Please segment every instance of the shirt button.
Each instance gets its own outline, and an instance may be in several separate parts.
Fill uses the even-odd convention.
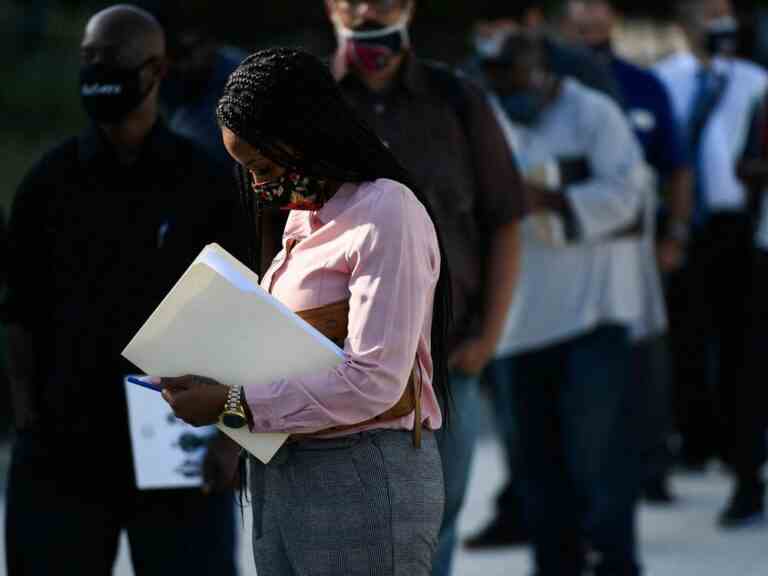
[[[261,422],[262,427],[265,428],[269,428],[271,423],[270,420],[266,419],[262,419]]]
[[[385,105],[381,103],[377,103],[374,107],[374,110],[377,115],[382,115],[386,110],[386,109]]]

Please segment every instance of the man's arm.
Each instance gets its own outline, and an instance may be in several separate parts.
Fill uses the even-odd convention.
[[[47,198],[62,184],[63,177],[57,161],[51,160],[57,153],[52,153],[41,160],[26,176],[18,188],[11,211],[8,226],[7,273],[7,291],[2,310],[2,320],[7,326],[7,339],[6,360],[15,425],[19,430],[31,428],[37,423],[39,416],[38,397],[39,369],[38,358],[40,351],[35,349],[36,343],[33,332],[33,327],[49,320],[50,312],[45,303],[50,302],[51,276],[49,267],[51,263],[51,247],[50,234],[46,231],[48,214]],[[68,158],[66,153],[59,154],[58,158]]]
[[[606,98],[593,103],[588,122],[582,129],[586,132],[585,137],[586,152],[591,169],[591,176],[587,181],[566,185],[563,190],[563,198],[573,215],[577,239],[581,241],[603,240],[633,224],[641,213],[646,178],[640,148],[621,110]]]
[[[6,361],[15,426],[18,431],[34,427],[38,420],[39,416],[34,389],[34,384],[36,376],[36,360],[32,336],[25,328],[17,324],[7,326],[7,356]]]
[[[468,374],[479,374],[494,354],[504,330],[507,314],[511,305],[518,277],[520,260],[520,245],[519,222],[513,221],[500,227],[496,230],[490,243],[490,254],[488,258],[486,278],[484,289],[483,321],[480,335],[476,339],[466,342],[457,350],[452,359],[452,364]]]
[[[665,183],[667,203],[667,217],[665,229],[662,236],[659,240],[657,250],[659,266],[665,272],[676,270],[682,265],[685,255],[693,203],[692,196],[693,177],[691,170],[685,167],[680,167],[668,175]]]
[[[762,190],[768,182],[768,106],[767,97],[763,96],[754,107],[751,119],[747,142],[744,152],[737,167],[738,176],[745,186],[751,191]]]
[[[39,416],[34,387],[36,382],[36,357],[32,332],[27,326],[30,301],[33,288],[27,283],[35,281],[29,277],[29,263],[36,258],[29,252],[24,252],[24,246],[30,247],[25,223],[27,208],[24,198],[19,194],[12,213],[9,236],[8,289],[4,312],[7,330],[6,362],[15,427],[19,430],[31,428],[36,424]]]
[[[657,168],[665,211],[665,217],[662,228],[658,230],[657,253],[658,262],[662,271],[671,272],[681,267],[685,258],[693,207],[693,176],[683,136],[674,115],[672,101],[668,90],[662,80],[652,74],[656,88],[658,104],[656,112],[656,125],[651,153],[650,163]]]
[[[479,258],[485,257],[483,290],[482,321],[480,334],[475,338],[462,343],[454,353],[450,361],[452,367],[470,375],[479,374],[494,354],[504,328],[508,311],[511,304],[519,272],[520,250],[519,222],[524,212],[523,185],[514,158],[490,105],[484,95],[472,87],[468,92],[470,100],[467,126],[468,138],[476,174],[478,217],[481,221],[481,229],[490,231],[487,254],[478,254]]]

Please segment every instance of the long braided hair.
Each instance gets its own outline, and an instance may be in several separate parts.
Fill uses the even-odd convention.
[[[327,66],[306,51],[289,48],[270,48],[256,52],[245,59],[229,77],[216,111],[219,124],[231,131],[278,165],[306,176],[344,182],[366,182],[384,178],[397,181],[409,187],[430,215],[437,231],[441,260],[441,270],[434,298],[431,343],[433,366],[433,386],[443,408],[446,422],[450,411],[451,396],[448,384],[447,353],[447,332],[451,317],[450,276],[441,238],[430,204],[411,176],[373,131],[361,121],[344,100]],[[260,266],[259,226],[254,210],[254,196],[244,169],[239,165],[236,170],[242,205],[248,221],[247,262],[253,268]]]

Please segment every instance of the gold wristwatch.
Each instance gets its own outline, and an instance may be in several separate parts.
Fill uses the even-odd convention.
[[[224,410],[220,416],[220,423],[227,427],[236,429],[241,428],[245,425],[247,421],[243,405],[243,391],[242,387],[236,386],[230,386]]]

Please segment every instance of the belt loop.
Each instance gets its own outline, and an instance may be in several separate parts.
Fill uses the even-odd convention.
[[[421,448],[422,424],[421,402],[422,398],[422,382],[421,366],[417,359],[418,370],[419,374],[415,379],[413,390],[414,396],[414,419],[413,438],[414,448]]]

